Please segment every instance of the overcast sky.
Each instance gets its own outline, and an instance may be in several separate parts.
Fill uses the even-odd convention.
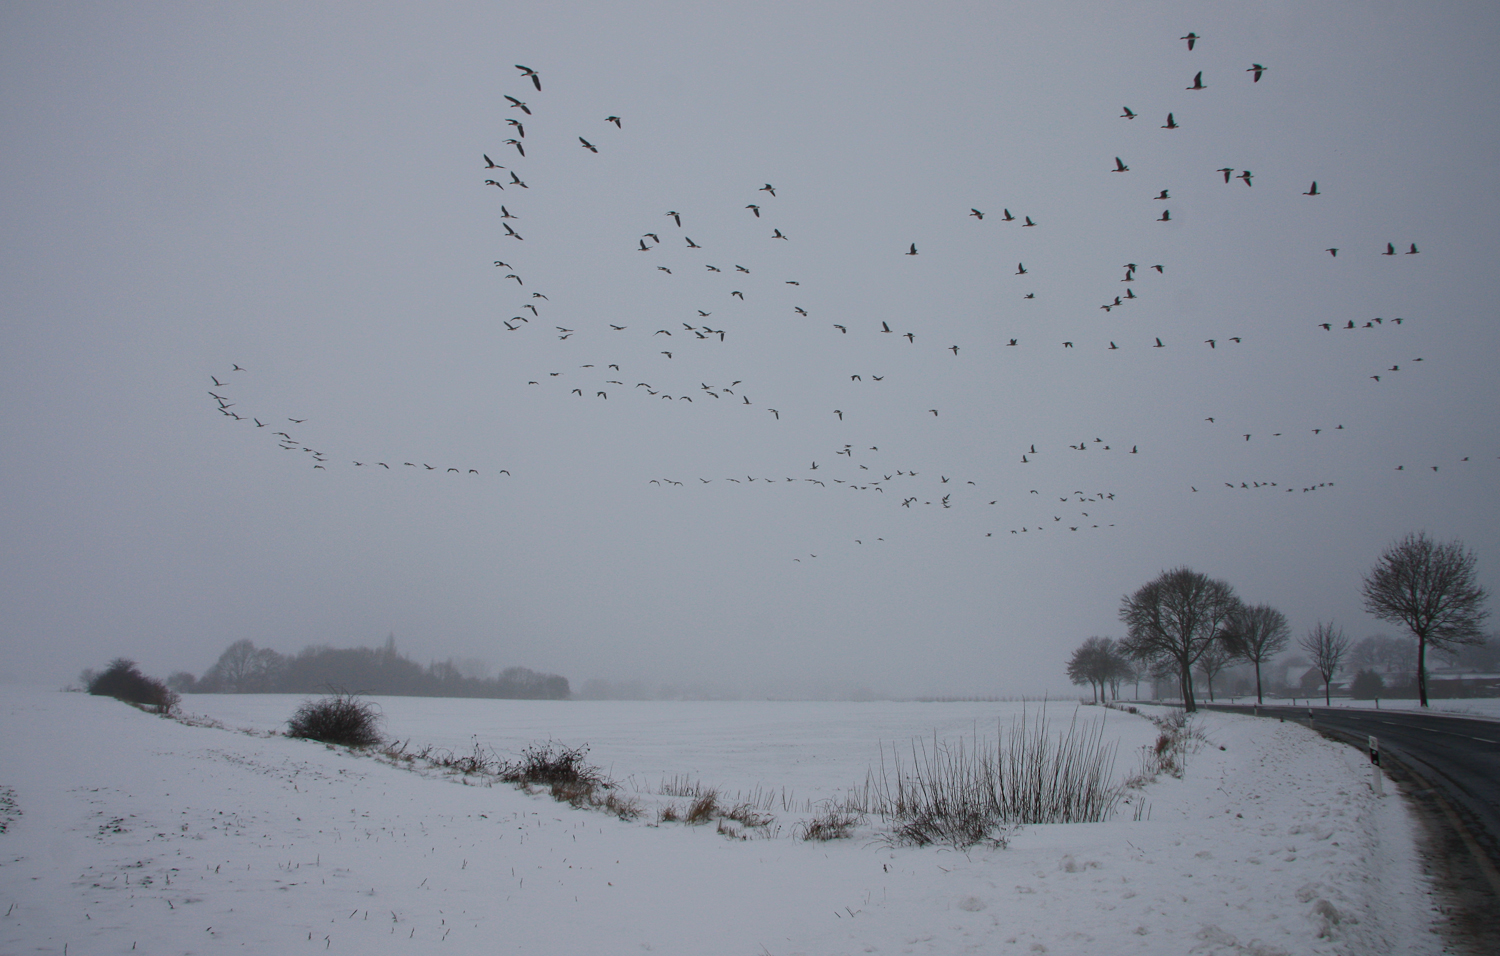
[[[1120,634],[1119,599],[1165,569],[1187,564],[1287,613],[1295,634],[1330,618],[1356,638],[1393,629],[1362,614],[1358,584],[1386,544],[1413,530],[1470,545],[1488,589],[1500,592],[1500,420],[1496,406],[1500,10],[1487,3],[756,3],[8,4],[0,9],[4,217],[0,633],[7,675],[56,685],[122,654],[154,673],[201,672],[240,637],[290,654],[309,644],[376,645],[390,633],[418,660],[469,657],[563,674],[749,694],[1023,694],[1065,691],[1064,660],[1086,636]]]

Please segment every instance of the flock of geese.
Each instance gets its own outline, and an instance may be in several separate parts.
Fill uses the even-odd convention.
[[[665,210],[631,242],[642,266],[670,277],[687,267],[723,282],[719,301],[704,301],[691,313],[643,326],[636,320],[604,321],[587,329],[545,318],[551,302],[545,290],[529,284],[524,262],[531,248],[521,231],[526,202],[531,187],[510,164],[527,160],[527,125],[537,128],[548,120],[544,109],[505,93],[507,136],[496,149],[482,155],[483,188],[496,190],[502,252],[492,263],[504,287],[520,300],[501,321],[505,333],[571,343],[634,339],[653,342],[658,360],[649,366],[618,361],[538,369],[525,386],[589,402],[666,402],[676,406],[731,408],[782,423],[817,413],[844,423],[846,408],[830,406],[820,413],[763,400],[741,379],[689,388],[679,384],[697,349],[733,347],[737,319],[746,313],[748,292],[765,289],[766,277],[692,236],[693,222],[676,208]],[[848,444],[830,449],[831,462],[814,460],[803,475],[721,475],[650,479],[649,484],[665,489],[731,485],[781,491],[853,491],[875,496],[901,508],[996,507],[1019,490],[919,470],[906,463],[894,468],[874,445],[863,450]],[[231,394],[233,376],[246,373],[237,364],[223,379],[213,375],[210,395],[225,418],[257,428],[279,427],[272,435],[281,449],[305,455],[311,468],[325,471],[334,466],[475,477],[487,473],[478,468],[413,461],[332,459],[318,448],[295,439],[288,425],[244,414]],[[1115,527],[1109,517],[1117,496],[1113,492],[1042,494],[1041,489],[1025,489],[1030,517],[1003,531],[1019,536],[1054,531],[1080,532]],[[1039,340],[1023,334],[1008,338],[1003,347],[1113,352],[1181,347],[1214,350],[1239,348],[1245,335],[1221,335],[1185,342],[1154,336],[1127,339],[1117,332],[1115,338]],[[931,342],[912,329],[891,327],[890,319],[871,318],[861,328],[847,319],[824,326],[837,337],[884,336],[908,349],[949,352],[959,362],[965,347],[961,342]],[[1167,281],[1168,264],[1125,262],[1097,308],[1107,314],[1136,304],[1148,284]],[[740,214],[761,231],[767,243],[795,241],[777,220],[782,201],[770,182],[746,189]],[[1029,464],[1050,453],[1143,454],[1139,441],[1097,438],[1014,449],[1017,463]],[[1290,482],[1257,476],[1220,482],[1230,490],[1305,494],[1335,487],[1334,481]],[[600,118],[603,133],[577,134],[577,147],[595,157],[612,147],[611,137],[624,135],[622,117],[612,114]],[[1003,208],[997,216],[972,206],[965,215],[986,230],[992,221],[1026,230],[1042,226],[1031,214]],[[1325,332],[1394,331],[1409,320],[1377,317],[1365,322],[1316,323]],[[1172,185],[1145,191],[1161,211],[1155,222],[1172,223]],[[1218,167],[1224,185],[1256,186],[1252,170]],[[1419,255],[1417,243],[1407,240],[1404,254],[1389,240],[1369,252],[1386,257]],[[518,64],[519,78],[540,95],[543,79],[537,70]],[[868,371],[844,374],[863,387],[877,387],[887,376]],[[1137,177],[1124,155],[1100,170],[1126,177]],[[781,276],[768,280],[795,297],[801,279]],[[920,257],[919,242],[908,239],[891,256]],[[1369,375],[1376,384],[1403,370],[1399,362]],[[819,319],[804,304],[791,304],[790,314],[816,323]],[[1199,70],[1185,90],[1194,94],[1211,88]],[[1313,437],[1343,432],[1342,424],[1307,428]],[[1184,128],[1172,109],[1159,128],[1170,132]],[[1033,271],[1019,260],[1013,276],[1029,284]],[[1316,180],[1301,195],[1315,203],[1323,195]],[[1022,285],[1013,293],[1023,301],[1036,299],[1036,289]],[[1259,83],[1269,68],[1252,62],[1250,82]],[[912,408],[912,415],[940,417],[941,408]],[[1130,123],[1142,115],[1127,105],[1118,117]],[[1182,38],[1191,52],[1201,37],[1191,32]],[[1335,259],[1345,249],[1330,247],[1324,250]],[[510,475],[508,469],[489,469],[490,475]],[[1271,432],[1261,440],[1283,438],[1283,432]],[[292,427],[303,425],[304,419],[286,418]],[[1055,499],[1063,508],[1038,507]]]

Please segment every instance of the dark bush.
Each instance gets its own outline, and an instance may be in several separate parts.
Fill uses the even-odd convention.
[[[1356,675],[1351,686],[1351,695],[1354,699],[1363,700],[1370,700],[1380,697],[1385,689],[1385,684],[1381,675],[1373,671],[1360,670]]]
[[[352,747],[376,746],[384,740],[378,729],[382,718],[377,706],[372,702],[361,700],[359,695],[338,691],[317,700],[304,701],[288,722],[287,736]]]
[[[140,673],[135,662],[126,658],[117,658],[109,663],[105,671],[91,676],[86,689],[90,694],[109,697],[151,709],[154,713],[169,715],[180,701],[180,696],[158,680]]]

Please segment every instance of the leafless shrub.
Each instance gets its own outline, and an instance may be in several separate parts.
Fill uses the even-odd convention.
[[[314,740],[325,743],[360,748],[379,745],[383,739],[379,731],[382,716],[376,703],[360,699],[360,695],[338,690],[320,699],[304,701],[288,722],[287,736]]]
[[[569,786],[583,785],[598,786],[605,782],[601,770],[586,763],[587,745],[569,748],[550,741],[540,744],[533,744],[523,749],[518,761],[501,763],[495,773],[501,780],[518,784],[551,786],[558,784]]]
[[[1125,781],[1124,788],[1137,789],[1155,781],[1164,773],[1180,779],[1185,770],[1185,757],[1196,752],[1207,739],[1200,728],[1193,723],[1185,712],[1173,711],[1164,717],[1149,717],[1158,727],[1160,732],[1155,742],[1141,749],[1141,769]]]

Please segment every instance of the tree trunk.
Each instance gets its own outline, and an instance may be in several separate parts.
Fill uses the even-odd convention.
[[[1325,706],[1331,706],[1331,674],[1328,674],[1323,676],[1325,677]]]
[[[1260,665],[1259,661],[1255,661],[1254,665],[1256,677],[1257,701],[1257,705],[1263,705],[1263,698]]]
[[[1417,675],[1420,705],[1423,709],[1428,707],[1428,697],[1425,667],[1425,654],[1426,644],[1425,635],[1418,635]]]
[[[1190,667],[1182,667],[1180,673],[1180,682],[1182,693],[1184,710],[1188,713],[1196,713],[1196,703],[1193,696],[1193,688]]]

